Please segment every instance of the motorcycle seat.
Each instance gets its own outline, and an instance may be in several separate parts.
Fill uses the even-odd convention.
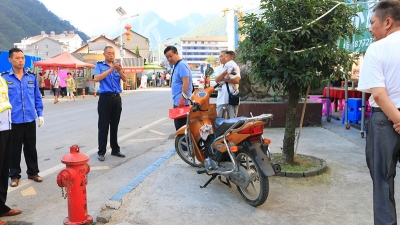
[[[213,124],[213,131],[216,136],[217,137],[223,134],[233,125],[238,121],[241,119],[248,118],[246,117],[238,117],[234,118],[228,119],[221,118],[217,118]],[[242,121],[233,128],[237,128],[243,125],[244,122]]]

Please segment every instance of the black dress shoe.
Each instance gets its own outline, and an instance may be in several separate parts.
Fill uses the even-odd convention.
[[[104,155],[99,155],[98,158],[99,161],[104,161],[105,159]]]
[[[125,157],[125,155],[119,152],[115,153],[111,153],[111,155],[123,158]]]

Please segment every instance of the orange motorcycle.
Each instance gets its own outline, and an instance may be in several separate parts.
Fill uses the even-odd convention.
[[[212,177],[200,188],[205,188],[208,184],[218,176],[219,180],[230,187],[230,182],[235,184],[240,194],[249,205],[258,206],[264,203],[268,197],[269,187],[268,177],[276,174],[280,172],[280,168],[279,164],[271,164],[269,145],[271,141],[263,137],[264,124],[274,116],[271,114],[264,114],[253,117],[240,117],[229,119],[217,118],[216,109],[215,105],[209,103],[210,95],[218,85],[209,87],[205,89],[197,89],[190,98],[183,92],[183,97],[190,100],[190,110],[186,114],[187,121],[185,126],[181,127],[175,134],[175,147],[177,152],[181,159],[191,166],[200,167],[197,173],[200,174],[206,173]],[[225,177],[224,182],[220,177]]]

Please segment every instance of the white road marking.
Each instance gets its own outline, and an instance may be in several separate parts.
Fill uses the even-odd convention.
[[[144,138],[142,139],[131,139],[128,141],[126,142],[144,142],[149,141],[162,140],[166,138]]]
[[[149,130],[150,132],[161,135],[167,135],[165,133],[154,130]]]
[[[108,170],[109,168],[109,166],[98,166],[94,167],[90,167],[91,172],[92,171],[103,170]]]
[[[32,186],[27,189],[22,191],[21,192],[22,196],[26,196],[35,195],[37,194],[34,188]]]
[[[118,137],[118,142],[121,142],[126,139],[138,133],[140,133],[149,128],[167,119],[169,119],[168,117],[164,117],[160,119],[142,127],[131,132],[119,138]],[[44,171],[39,173],[39,175],[43,178],[55,172],[65,168],[65,164],[59,164],[55,166]],[[20,180],[19,185],[16,187],[9,187],[7,192],[10,193],[33,182],[32,180]],[[87,154],[90,158],[91,156],[92,155],[97,154],[98,148],[96,147],[84,153]],[[109,151],[110,153],[111,149],[109,147],[107,151]]]

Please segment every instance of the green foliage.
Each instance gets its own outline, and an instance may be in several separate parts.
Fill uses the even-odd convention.
[[[140,55],[139,48],[137,45],[135,49],[135,54]]]
[[[207,63],[211,65],[214,65],[215,61],[216,61],[214,56],[210,56],[204,61]]]
[[[325,0],[261,0],[261,14],[250,13],[242,18],[243,26],[238,31],[246,38],[239,44],[239,61],[246,63],[251,63],[250,71],[256,82],[261,82],[274,90],[288,93],[288,108],[286,112],[286,123],[282,154],[282,161],[294,166],[294,145],[296,137],[295,133],[298,102],[301,96],[306,93],[308,86],[312,89],[320,88],[322,80],[328,79],[332,76],[339,77],[349,71],[354,60],[350,54],[344,50],[338,48],[338,42],[340,38],[352,37],[359,32],[352,24],[352,17],[356,16],[357,9],[337,2]]]
[[[241,62],[251,62],[251,71],[255,78],[265,84],[270,83],[274,90],[282,89],[288,93],[291,85],[298,85],[302,94],[306,92],[308,84],[312,89],[320,87],[321,81],[328,78],[333,74],[337,77],[341,76],[343,71],[349,71],[354,60],[348,52],[338,48],[338,42],[339,38],[351,37],[357,32],[356,28],[352,25],[351,18],[356,15],[356,9],[341,4],[325,16],[313,23],[312,22],[336,6],[338,2],[322,0],[278,0],[272,1],[262,0],[260,8],[263,12],[259,14],[250,13],[243,17],[244,26],[239,29],[240,33],[246,37],[239,45],[240,58]],[[340,69],[334,72],[334,68],[339,66]],[[294,31],[289,31],[296,28],[301,28]]]
[[[12,0],[1,0],[0,3],[0,49],[7,50],[13,47],[13,44],[19,42],[24,38],[39,35],[41,31],[46,31],[46,34],[53,30],[57,34],[59,34],[66,30],[67,31],[73,30],[77,34],[85,41],[90,37],[73,26],[67,21],[60,18],[50,11],[38,0],[20,0],[16,1]]]

